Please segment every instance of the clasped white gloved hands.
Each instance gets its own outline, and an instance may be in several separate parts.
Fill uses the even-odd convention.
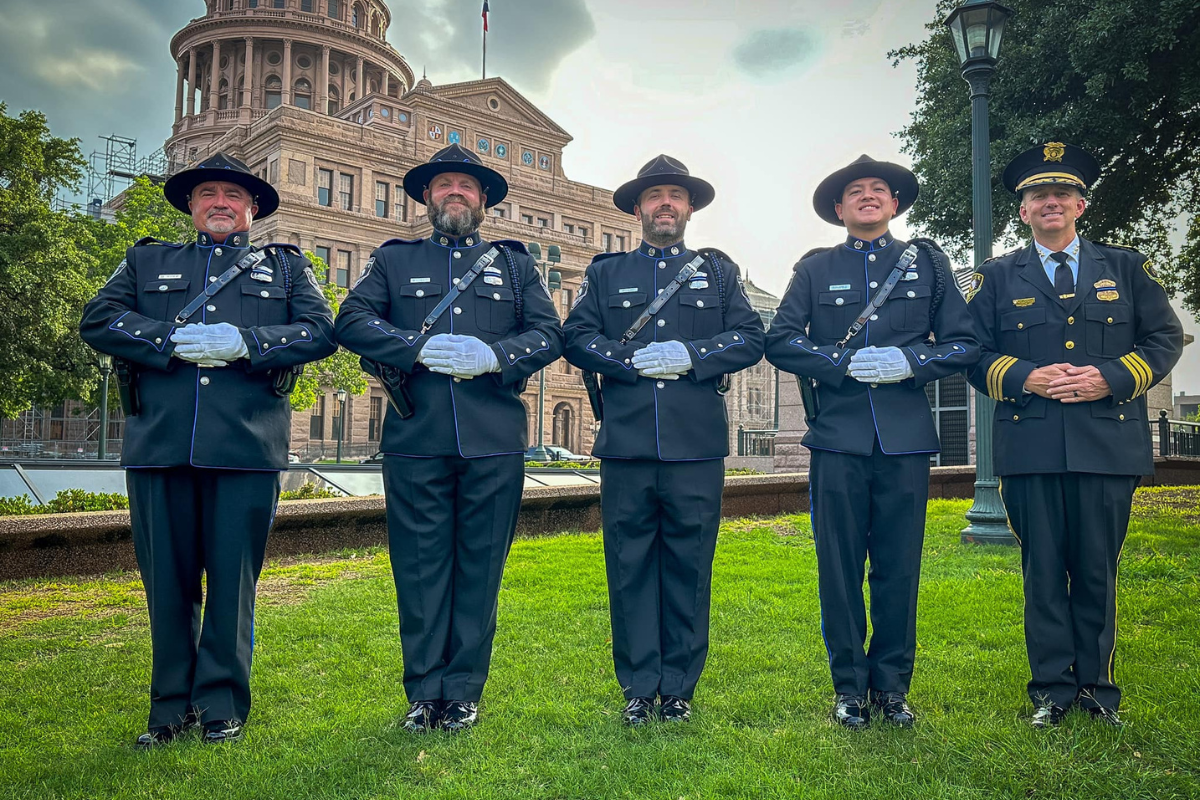
[[[850,361],[849,374],[857,380],[866,383],[893,383],[901,381],[914,375],[911,365],[901,350],[896,347],[880,347],[869,346],[856,351]]]
[[[666,341],[664,342],[654,342],[635,352],[632,358],[632,364],[642,377],[653,377],[663,379],[676,380],[693,366],[690,353],[681,341]]]
[[[498,359],[490,347],[475,336],[452,334],[436,334],[429,339],[418,354],[417,359],[433,372],[460,378],[469,379],[482,374],[500,371]]]
[[[175,330],[169,338],[177,344],[172,354],[184,360],[208,367],[224,367],[228,362],[248,356],[248,349],[240,331],[236,326],[226,323],[205,324],[201,323],[191,323]]]

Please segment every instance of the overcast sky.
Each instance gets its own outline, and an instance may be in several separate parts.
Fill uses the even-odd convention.
[[[863,154],[907,164],[895,136],[915,108],[915,66],[891,67],[886,51],[923,38],[935,0],[659,0],[491,0],[488,76],[502,76],[575,137],[562,158],[569,178],[613,189],[636,174],[638,168],[660,152],[670,153],[717,187],[715,203],[695,216],[686,237],[692,246],[717,246],[731,255],[760,287],[781,294],[795,260],[809,248],[839,241],[845,233],[819,220],[812,208],[812,191],[821,178]],[[35,3],[0,2],[0,95],[11,115],[31,106],[45,112],[55,135],[80,137],[85,154],[104,145],[99,136],[113,133],[137,139],[140,156],[160,148],[173,120],[175,71],[169,52],[170,36],[205,9],[202,0],[45,0]],[[435,85],[480,77],[481,0],[389,0],[394,19],[388,37],[418,75],[425,69]],[[1200,393],[1200,344],[1189,347],[1175,375],[1175,392]],[[1187,331],[1200,337],[1200,324],[1182,311]],[[910,233],[901,218],[892,228],[900,237]]]

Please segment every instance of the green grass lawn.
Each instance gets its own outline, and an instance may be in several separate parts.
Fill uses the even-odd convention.
[[[1123,730],[1112,730],[1074,712],[1061,729],[1039,732],[1029,728],[1019,558],[1016,549],[960,545],[964,501],[931,501],[919,617],[919,650],[911,699],[920,719],[911,732],[878,725],[859,735],[840,730],[828,718],[832,690],[818,624],[815,557],[807,515],[735,521],[723,525],[715,566],[711,651],[690,725],[630,731],[618,722],[622,700],[612,670],[601,542],[595,533],[520,541],[513,548],[500,601],[500,625],[479,727],[465,735],[409,736],[395,726],[405,702],[394,593],[385,553],[371,550],[269,565],[261,585],[253,684],[255,705],[244,743],[206,748],[194,736],[149,754],[131,748],[146,721],[150,651],[146,612],[137,575],[114,575],[98,581],[0,583],[0,798],[709,798],[1198,798],[1200,788],[1200,490],[1140,490],[1121,568],[1118,677],[1125,690]]]

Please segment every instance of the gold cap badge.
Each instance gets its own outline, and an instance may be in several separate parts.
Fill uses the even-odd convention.
[[[1060,142],[1051,142],[1044,145],[1044,162],[1061,162],[1065,153],[1065,145]]]

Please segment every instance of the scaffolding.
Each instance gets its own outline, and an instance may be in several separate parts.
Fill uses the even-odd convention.
[[[101,218],[104,207],[131,185],[136,178],[144,176],[157,183],[164,182],[167,172],[167,161],[164,149],[160,148],[149,155],[139,159],[137,155],[137,140],[113,134],[99,137],[105,143],[103,149],[93,150],[88,159],[88,166],[85,173],[86,187],[85,199],[88,213],[95,218]],[[67,210],[79,204],[69,199],[60,197],[55,199],[53,206],[56,210]]]

